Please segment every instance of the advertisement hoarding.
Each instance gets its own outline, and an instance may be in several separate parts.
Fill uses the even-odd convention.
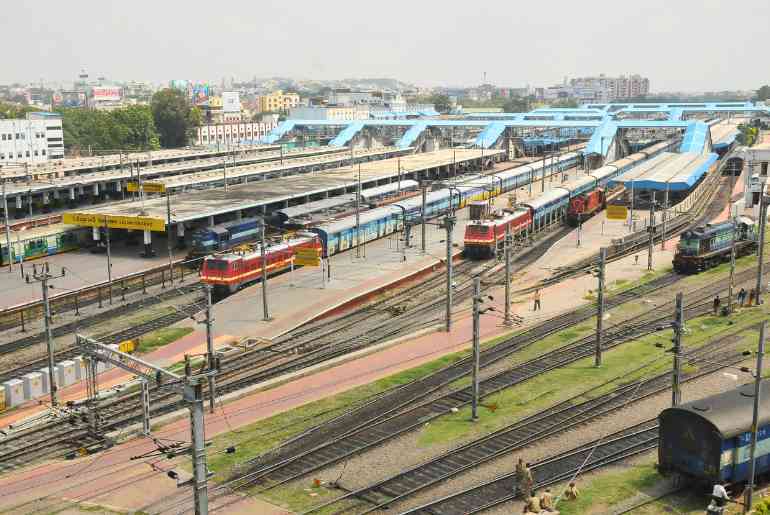
[[[98,101],[119,101],[122,97],[122,92],[120,87],[105,87],[102,86],[98,87],[92,87],[92,96],[93,100]]]

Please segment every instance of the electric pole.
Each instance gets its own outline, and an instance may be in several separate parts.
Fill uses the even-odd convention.
[[[654,241],[655,219],[655,200],[656,196],[654,190],[651,195],[649,215],[648,236],[648,260],[647,267],[648,271],[653,271],[653,249]]]
[[[111,251],[110,230],[108,220],[108,216],[106,214],[104,217],[104,223],[106,243],[107,268],[108,276],[108,289],[109,303],[111,306],[113,301],[112,274]]]
[[[737,228],[738,224],[737,219],[732,219],[733,227],[731,234],[731,242],[730,265],[730,272],[728,290],[728,312],[730,315],[733,311],[733,301],[734,279],[736,260],[736,250],[735,246],[737,233]]]
[[[684,327],[683,293],[679,292],[676,297],[676,307],[675,320],[673,324],[674,334],[673,342],[674,344],[673,351],[674,359],[673,364],[672,387],[672,406],[678,406],[681,402],[681,366],[682,344],[682,339]]]
[[[173,255],[172,234],[172,230],[171,226],[172,222],[171,217],[171,207],[170,192],[167,188],[165,195],[166,197],[167,219],[167,229],[166,233],[167,237],[168,262],[169,270],[169,280],[173,286]]]
[[[211,286],[205,283],[206,310],[204,323],[206,327],[207,356],[208,364],[208,368],[211,373],[208,376],[208,382],[210,398],[209,403],[209,412],[214,414],[216,393],[215,374],[217,370],[216,361],[214,353],[213,340],[213,330],[212,303]]]
[[[48,291],[49,287],[48,281],[52,279],[60,278],[65,276],[65,269],[62,269],[60,275],[55,276],[50,273],[50,268],[48,263],[43,263],[39,269],[36,264],[33,267],[33,276],[26,274],[26,282],[31,284],[31,279],[41,283],[42,293],[42,299],[44,307],[44,317],[45,333],[47,348],[49,382],[50,398],[52,407],[57,407],[58,403],[57,398],[57,387],[54,370],[55,365],[54,358],[54,342],[51,325],[52,321]]]
[[[424,180],[421,184],[422,188],[422,194],[421,217],[421,250],[422,254],[426,254],[426,206],[427,184]]]
[[[752,430],[751,435],[749,483],[746,492],[746,501],[744,505],[744,513],[750,512],[753,498],[753,491],[755,483],[756,465],[755,461],[756,457],[756,450],[758,438],[758,424],[762,374],[763,360],[766,332],[766,327],[767,321],[762,321],[760,328],[760,332],[757,356],[756,368],[754,376],[755,382],[754,388],[753,409]]]
[[[359,162],[358,169],[357,187],[356,194],[356,210],[355,214],[356,228],[356,258],[361,258],[360,223],[360,211],[361,189],[361,166]]]
[[[263,321],[269,321],[270,319],[268,308],[267,287],[268,274],[267,267],[266,248],[265,225],[263,219],[261,226],[261,246],[262,282],[262,292],[263,314]]]
[[[603,329],[604,307],[605,270],[607,249],[603,247],[600,250],[600,256],[599,267],[597,276],[598,280],[597,301],[596,343],[595,348],[595,366],[598,367],[602,365],[602,335]]]
[[[665,250],[666,240],[666,223],[668,215],[669,199],[669,189],[667,184],[664,197],[664,201],[662,213],[662,227],[661,246],[661,250]]]
[[[505,244],[504,254],[505,262],[505,297],[504,320],[504,325],[512,325],[513,322],[511,316],[511,293],[510,289],[511,277],[511,266],[512,238],[510,229],[510,225],[506,225]]]
[[[477,422],[478,418],[479,390],[479,376],[480,346],[480,305],[481,301],[480,282],[480,278],[477,274],[474,279],[473,314],[473,358],[472,381],[472,420]]]
[[[227,178],[227,158],[226,155],[223,159],[223,173],[224,187],[224,191],[227,192],[228,191]]]
[[[453,251],[452,238],[453,227],[457,218],[453,216],[447,215],[444,219],[444,226],[446,230],[446,253],[447,269],[446,292],[446,326],[445,328],[447,333],[451,332],[452,318],[453,277],[452,249]]]
[[[7,199],[6,194],[6,179],[4,176],[2,187],[2,196],[5,228],[6,244],[6,249],[7,247],[9,273],[12,272],[12,267],[13,261],[11,245],[10,232],[10,227],[8,209]]]
[[[756,302],[757,306],[761,305],[762,278],[763,272],[763,256],[765,237],[765,233],[767,217],[767,199],[763,193],[760,198],[760,219],[759,238],[757,275],[756,282]]]

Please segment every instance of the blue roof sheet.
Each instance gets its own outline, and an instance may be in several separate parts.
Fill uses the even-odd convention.
[[[699,121],[689,123],[681,145],[679,151],[683,153],[687,152],[702,153],[707,149],[707,146],[710,142],[710,128],[706,123]]]

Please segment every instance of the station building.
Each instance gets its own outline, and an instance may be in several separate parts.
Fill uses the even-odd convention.
[[[46,161],[50,159],[60,159],[64,157],[63,131],[61,117],[55,113],[41,113],[29,113],[26,119],[16,119],[0,120],[0,166],[5,166]]]

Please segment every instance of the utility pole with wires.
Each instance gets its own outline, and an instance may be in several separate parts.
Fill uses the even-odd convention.
[[[682,338],[684,330],[684,315],[683,292],[678,292],[676,298],[676,308],[675,319],[672,325],[674,331],[673,344],[673,356],[672,395],[672,406],[678,406],[681,402],[681,369],[682,365],[681,361],[682,351]]]
[[[665,250],[666,246],[666,224],[668,216],[669,198],[669,189],[667,184],[664,196],[664,200],[661,213],[662,221],[661,249],[661,250]]]
[[[262,293],[263,315],[263,321],[270,321],[271,319],[269,315],[268,305],[267,288],[268,275],[266,253],[266,246],[265,225],[263,219],[261,226],[260,253],[261,251],[262,279]]]
[[[33,280],[41,283],[42,293],[42,298],[44,309],[44,318],[45,334],[47,349],[49,384],[51,406],[55,408],[58,404],[57,397],[57,387],[54,370],[55,366],[54,357],[54,342],[51,325],[52,325],[52,320],[48,291],[50,287],[48,282],[53,279],[61,278],[65,276],[66,271],[63,267],[59,275],[52,275],[50,272],[50,267],[48,263],[44,263],[39,267],[34,263],[32,278],[28,273],[26,276],[26,282],[30,284]]]
[[[472,344],[473,348],[472,385],[472,420],[477,422],[478,418],[479,390],[479,377],[480,345],[480,305],[482,301],[480,287],[480,278],[477,274],[474,278],[473,314],[473,325]]]
[[[452,251],[453,250],[452,237],[453,228],[456,221],[455,217],[448,214],[444,219],[443,225],[446,230],[446,267],[447,271],[446,286],[446,312],[445,329],[447,333],[451,332],[452,320],[452,308],[453,286],[453,274]]]
[[[728,314],[733,314],[733,302],[734,280],[736,261],[736,250],[735,246],[737,234],[738,223],[737,219],[732,219],[733,227],[731,233],[730,263],[730,270],[728,290]]]
[[[360,222],[360,212],[361,190],[361,166],[359,162],[358,169],[357,183],[356,196],[356,210],[355,214],[356,232],[356,258],[361,258],[361,245]]]
[[[113,301],[112,267],[111,258],[111,249],[110,230],[108,222],[108,216],[105,214],[104,219],[105,238],[106,246],[107,266],[108,278],[108,292],[109,304],[112,305]]]
[[[602,363],[602,346],[604,307],[605,273],[607,249],[603,246],[600,250],[600,257],[599,266],[597,274],[598,281],[597,298],[597,311],[596,332],[595,355],[595,366],[600,367]]]
[[[400,157],[398,157],[397,160],[397,195],[400,195],[401,191],[401,168]],[[360,169],[359,167],[359,171],[360,173]]]
[[[748,485],[746,491],[746,497],[744,505],[744,513],[746,513],[751,509],[753,498],[753,491],[755,483],[756,467],[756,450],[758,439],[758,433],[759,411],[761,390],[763,359],[765,349],[766,329],[767,321],[761,321],[759,340],[757,354],[756,369],[754,373],[754,388],[753,409],[751,439],[750,456],[749,466],[750,466]]]
[[[167,228],[166,232],[167,240],[168,261],[169,273],[169,280],[173,286],[173,255],[172,232],[171,194],[169,189],[166,188],[165,192],[167,213]]]
[[[760,223],[759,232],[758,259],[756,285],[756,304],[757,306],[761,305],[762,277],[763,275],[763,259],[765,238],[765,234],[767,218],[767,210],[768,198],[763,193],[760,198]]]
[[[649,214],[649,222],[647,230],[648,232],[648,257],[647,270],[652,272],[653,268],[653,254],[654,242],[655,220],[655,201],[656,195],[654,191],[651,194]]]
[[[504,325],[512,325],[513,321],[511,315],[511,269],[512,237],[510,227],[510,225],[506,225],[505,242],[504,256],[505,262],[505,297],[504,320]]]
[[[421,181],[422,196],[421,209],[421,253],[424,254],[426,253],[426,214],[425,216],[426,208],[427,185],[427,181]]]
[[[11,244],[10,233],[10,223],[6,193],[6,185],[7,179],[3,176],[2,191],[2,199],[3,205],[4,219],[6,242],[6,247],[8,258],[8,269],[9,273],[12,272],[13,260]]]
[[[215,375],[218,371],[217,361],[214,353],[213,338],[213,324],[214,320],[212,314],[212,301],[211,286],[205,283],[205,288],[206,306],[204,323],[206,327],[207,359],[207,363],[209,372],[208,378],[209,394],[209,409],[210,413],[214,413],[216,396],[216,384]]]
[[[227,192],[228,191],[227,172],[227,157],[226,155],[223,159],[223,173],[224,187],[224,191]]]

